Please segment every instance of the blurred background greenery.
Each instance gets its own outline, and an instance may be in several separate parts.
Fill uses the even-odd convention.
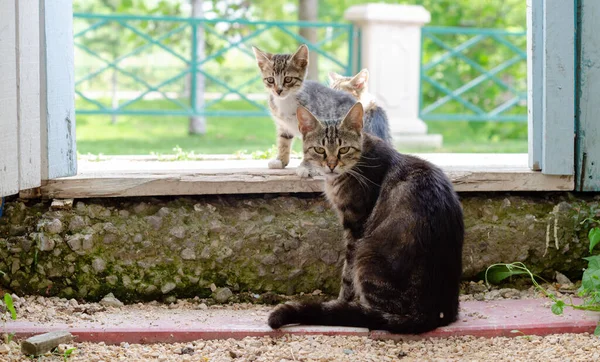
[[[90,115],[79,113],[77,117],[77,144],[79,154],[131,154],[140,155],[173,153],[174,147],[197,154],[218,154],[245,151],[250,152],[269,149],[275,141],[274,122],[268,117],[207,117],[207,133],[192,135],[188,132],[189,118],[184,116]],[[73,0],[75,13],[125,14],[191,17],[192,2],[201,3],[206,18],[288,21],[298,20],[299,0],[266,1],[213,0]],[[430,132],[444,135],[444,146],[440,149],[399,149],[406,152],[527,152],[527,126],[525,122],[468,122],[464,120],[427,121]],[[375,1],[424,5],[433,18],[428,26],[491,28],[518,32],[525,30],[526,2],[522,0],[489,1],[453,0]],[[177,74],[187,66],[181,59],[154,45],[119,63],[120,68],[154,86]],[[124,103],[143,88],[129,76],[118,70],[109,69],[77,85],[78,90],[91,99],[108,107]],[[81,36],[77,41],[96,52],[104,59],[111,61],[147,43],[146,39],[117,23],[109,23]],[[232,50],[207,63],[203,69],[225,83],[238,86],[258,75],[254,59],[237,50]],[[455,89],[477,77],[481,73],[459,58],[451,58],[428,71],[427,75],[449,89]],[[514,50],[490,37],[463,53],[486,70],[490,69],[515,56]],[[210,55],[255,30],[257,26],[221,23],[210,25],[205,33],[206,54]],[[515,95],[488,80],[461,96],[486,111],[490,111]],[[283,31],[274,28],[256,38],[252,44],[273,51],[290,52],[299,44]],[[357,0],[320,0],[318,4],[318,22],[344,22],[343,14],[348,7],[366,2]],[[496,75],[519,92],[526,92],[526,64],[524,60]],[[106,65],[100,59],[80,50],[76,50],[76,78],[81,79]],[[176,53],[187,57],[190,53],[191,30],[187,28],[161,41]],[[155,39],[181,25],[175,22],[140,22],[131,25]],[[343,35],[322,45],[323,49],[342,61],[348,59],[348,36]],[[188,102],[189,83],[186,76],[160,89],[183,102]],[[132,104],[128,109],[177,109],[177,105],[160,97],[151,97]],[[245,101],[227,98],[209,107],[212,111],[226,110],[255,111],[259,110]],[[433,42],[424,40],[422,62],[426,63],[440,56],[445,50]],[[344,72],[340,65],[319,57],[319,80],[326,83],[326,75],[330,70]],[[443,93],[422,82],[423,107],[443,97]],[[458,102],[450,101],[439,110],[443,113],[465,114],[469,111]],[[447,34],[438,37],[453,48],[471,36]],[[223,86],[206,78],[205,91],[214,98],[223,92]],[[265,94],[260,80],[243,88],[244,94]],[[75,18],[75,33],[93,25],[97,20]],[[79,96],[76,101],[77,110],[97,108],[94,104]],[[506,114],[526,114],[526,103],[520,102]],[[525,51],[525,36],[509,39],[517,47]],[[325,38],[331,30],[324,28],[318,32],[319,39]],[[260,97],[255,101],[265,104]]]

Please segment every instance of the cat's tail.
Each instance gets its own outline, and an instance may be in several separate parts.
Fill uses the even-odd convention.
[[[355,302],[343,302],[338,300],[324,303],[288,303],[278,306],[269,316],[268,323],[271,328],[276,329],[289,324],[343,326],[385,330],[396,333],[407,333],[414,334],[423,333],[434,329],[439,326],[449,324],[449,321],[436,320],[431,318],[423,318],[418,315],[407,316],[392,314],[369,308]]]

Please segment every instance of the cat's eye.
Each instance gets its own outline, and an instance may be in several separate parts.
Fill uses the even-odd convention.
[[[314,147],[315,152],[319,154],[325,154],[326,152],[324,148],[320,147]]]
[[[285,77],[284,80],[285,83],[290,83],[292,81],[292,77]]]
[[[274,83],[274,79],[273,77],[270,77],[266,78],[266,80],[269,84],[273,84]]]
[[[340,148],[338,152],[340,153],[338,154],[345,154],[349,152],[350,148],[351,147],[343,147],[341,148]]]

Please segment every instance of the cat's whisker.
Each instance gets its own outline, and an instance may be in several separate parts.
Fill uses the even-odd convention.
[[[362,180],[361,175],[357,173],[358,172],[351,170],[347,170],[349,171],[346,171],[348,175],[355,179],[360,185],[363,190],[363,191],[367,192],[368,190],[368,185]]]

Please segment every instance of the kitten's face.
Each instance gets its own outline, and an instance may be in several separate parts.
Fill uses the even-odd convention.
[[[358,101],[351,109],[341,122],[337,121],[319,121],[305,108],[301,106],[297,108],[297,117],[299,124],[299,129],[303,136],[304,160],[308,162],[315,168],[327,177],[336,177],[347,172],[358,163],[361,156],[362,148],[363,106]]]
[[[268,91],[272,93],[275,98],[284,98],[298,91],[301,87],[307,72],[308,60],[308,49],[306,45],[301,45],[295,54],[272,54],[264,52],[257,48],[253,47],[258,66],[262,74],[264,84]]]
[[[348,77],[340,75],[334,72],[329,72],[330,88],[342,91],[349,93],[354,96],[358,100],[360,100],[362,95],[367,89],[367,85],[369,74],[367,69],[363,69],[353,77]]]

